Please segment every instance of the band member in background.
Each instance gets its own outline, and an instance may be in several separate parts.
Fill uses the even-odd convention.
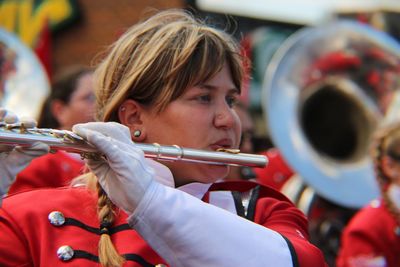
[[[268,165],[263,168],[255,168],[254,171],[256,176],[259,183],[264,185],[269,186],[279,191],[281,190],[283,186],[294,174],[294,172],[289,166],[284,159],[278,148],[272,147],[263,152],[259,153],[265,155],[268,159]]]
[[[71,130],[74,124],[92,121],[94,120],[95,102],[93,79],[93,70],[84,66],[78,65],[65,68],[60,74],[55,76],[54,82],[52,84],[52,90],[42,107],[38,122],[38,127],[65,130]],[[69,153],[62,151],[57,152],[48,154],[33,160],[31,164],[24,170],[18,174],[16,182],[10,187],[9,194],[44,187],[57,187],[69,185],[72,179],[84,172],[84,163],[79,154]]]
[[[373,201],[368,205],[356,213],[351,220],[346,226],[342,234],[341,241],[341,245],[337,259],[337,267],[395,267],[399,266],[400,260],[400,123],[385,126],[378,130],[373,143],[371,151],[374,162],[377,180],[381,190],[381,198]]]
[[[108,54],[96,69],[97,114],[99,121],[76,125],[72,129],[94,146],[105,157],[90,157],[85,161],[92,172],[78,178],[72,187],[34,190],[6,197],[0,210],[0,265],[57,266],[63,262],[72,266],[132,266],[153,266],[160,263],[175,267],[184,266],[326,266],[321,251],[308,241],[307,221],[304,215],[279,192],[248,181],[213,183],[228,175],[229,166],[172,161],[156,161],[147,159],[135,143],[159,143],[211,151],[221,148],[238,148],[240,140],[240,122],[233,107],[240,93],[243,74],[243,63],[236,43],[228,34],[208,26],[183,10],[167,10],[158,13],[128,29],[111,47]]]

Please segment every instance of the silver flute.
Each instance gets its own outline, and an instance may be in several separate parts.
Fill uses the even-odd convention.
[[[80,136],[70,131],[64,130],[41,128],[34,127],[32,128],[26,128],[23,124],[19,123],[12,124],[0,123],[0,145],[19,146],[29,146],[36,142],[42,142],[50,146],[51,152],[59,150],[80,154],[84,158],[90,158],[102,156],[97,150]],[[261,155],[242,153],[238,150],[234,149],[223,149],[216,151],[208,151],[181,147],[176,145],[166,145],[139,143],[134,144],[144,152],[145,157],[166,161],[180,161],[211,164],[216,165],[249,166],[250,167],[263,167],[267,165],[268,161],[267,157]]]

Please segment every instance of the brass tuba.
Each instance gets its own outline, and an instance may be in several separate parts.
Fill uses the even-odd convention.
[[[38,119],[42,104],[50,91],[50,87],[47,75],[41,63],[32,50],[23,44],[18,37],[11,33],[0,27],[0,106],[13,111],[20,117],[25,116]]]
[[[350,208],[359,208],[378,196],[379,192],[368,151],[372,133],[382,123],[396,119],[400,116],[398,109],[400,103],[398,90],[400,86],[400,46],[396,40],[385,33],[355,21],[339,20],[325,25],[303,28],[288,38],[274,55],[266,71],[262,98],[265,117],[273,143],[280,149],[285,159],[306,184],[312,188],[317,194],[338,205]]]

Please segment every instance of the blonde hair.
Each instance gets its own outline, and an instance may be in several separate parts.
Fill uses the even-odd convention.
[[[201,83],[211,78],[216,74],[227,64],[235,86],[240,90],[244,74],[244,63],[236,42],[231,36],[220,30],[210,27],[183,10],[172,9],[160,12],[128,29],[110,48],[110,50],[95,72],[95,79],[97,95],[97,119],[101,121],[119,121],[117,112],[120,105],[125,99],[132,99],[147,107],[155,108],[160,113],[168,104],[182,95],[187,88]],[[100,263],[104,266],[121,266],[125,259],[118,254],[111,241],[106,228],[114,223],[114,216],[112,204],[98,185],[98,212],[102,232],[99,244],[99,255]]]
[[[386,156],[396,161],[400,161],[396,156],[400,156],[400,122],[394,122],[384,126],[377,130],[372,143],[371,150],[371,154],[373,161],[376,178],[380,189],[382,198],[384,203],[389,211],[398,223],[400,223],[400,212],[391,199],[388,194],[388,188],[391,183],[392,178],[386,174],[382,164],[384,156]],[[395,159],[394,154],[396,157]]]

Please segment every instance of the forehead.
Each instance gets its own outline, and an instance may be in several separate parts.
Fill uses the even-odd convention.
[[[201,83],[205,86],[208,86],[213,87],[213,86],[217,87],[223,85],[224,87],[228,87],[232,89],[240,90],[241,89],[236,87],[239,86],[235,83],[233,75],[234,75],[231,71],[231,69],[228,64],[225,63],[222,67],[215,71],[208,79]]]
[[[93,88],[93,73],[84,73],[78,78],[76,84],[76,88],[77,90],[81,88],[81,87],[85,87]]]

